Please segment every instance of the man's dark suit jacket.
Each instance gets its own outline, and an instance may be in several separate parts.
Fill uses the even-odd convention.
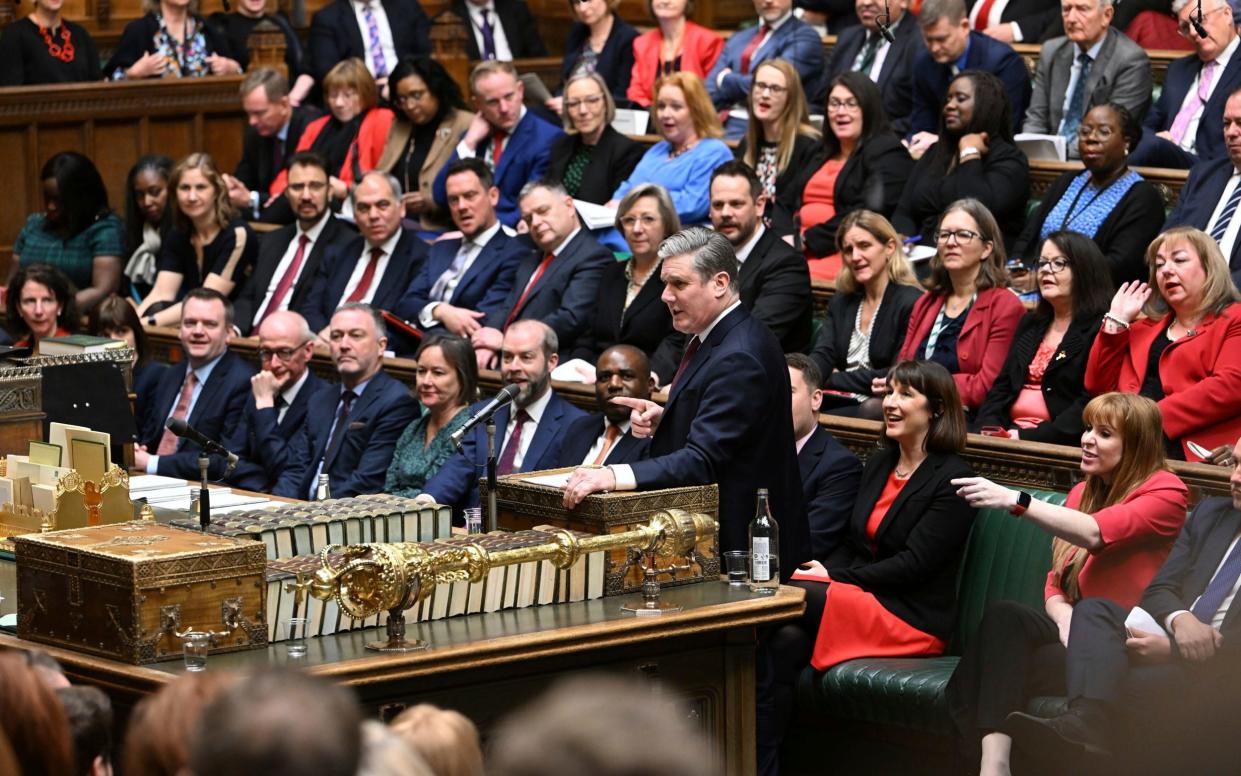
[[[646,458],[630,465],[638,487],[643,490],[714,483],[719,485],[719,544],[722,551],[747,549],[748,524],[754,515],[757,489],[768,488],[772,514],[778,523],[781,579],[787,579],[798,565],[810,559],[811,549],[792,428],[789,373],[779,344],[768,328],[739,305],[715,325],[672,388]]]
[[[343,296],[358,261],[369,261],[365,237],[360,236],[329,246],[320,262],[312,289],[299,305],[290,307],[304,316],[313,331],[319,332],[329,323]],[[394,309],[411,284],[426,258],[428,251],[426,246],[413,230],[406,229],[395,246],[370,304],[375,308],[390,311]]]
[[[1010,99],[1014,132],[1019,132],[1032,94],[1031,77],[1023,59],[1009,46],[980,33],[971,30],[965,70],[976,69],[991,72],[1001,80]],[[951,64],[937,64],[926,50],[912,58],[913,96],[909,130],[910,135],[923,131],[937,133],[941,111],[949,85],[953,78]]]
[[[1195,137],[1195,154],[1198,160],[1227,159],[1227,151],[1223,137],[1223,114],[1225,102],[1231,92],[1241,86],[1241,56],[1234,55],[1222,73],[1216,73],[1216,83],[1203,111]],[[1139,146],[1144,148],[1149,140],[1145,136],[1169,130],[1186,96],[1202,69],[1203,63],[1195,52],[1169,64],[1159,98],[1150,109],[1143,123],[1145,140]],[[1132,164],[1151,164],[1138,156]]]
[[[558,335],[561,352],[569,353],[590,321],[600,279],[605,268],[615,260],[611,252],[599,244],[583,227],[550,263],[521,305],[517,306],[527,284],[544,257],[542,251],[535,251],[525,257],[518,266],[510,292],[504,303],[484,320],[486,326],[503,330],[512,310],[517,307],[513,320],[538,319],[550,326]]]
[[[590,161],[583,171],[579,189],[574,196],[578,199],[599,204],[610,201],[612,193],[627,179],[646,151],[641,145],[616,131],[611,125],[606,125],[591,153]],[[565,135],[559,137],[552,143],[546,176],[552,180],[562,181],[566,167],[581,144],[580,135]]]
[[[456,516],[464,508],[479,505],[478,479],[485,470],[487,457],[486,424],[479,424],[463,437],[461,451],[449,458],[436,474],[427,483],[423,491],[435,498],[436,503],[452,505]],[[528,472],[557,467],[561,448],[570,425],[587,414],[553,393],[538,424],[519,471]],[[500,408],[494,415],[497,431],[495,443],[497,460],[501,457],[506,440],[504,436],[510,417],[511,405]],[[469,408],[471,416],[488,402],[480,401]]]
[[[369,62],[365,31],[360,29],[350,0],[335,0],[314,13],[309,34],[310,68],[316,82],[321,83],[330,69],[343,60],[353,57]],[[391,31],[398,60],[414,54],[430,54],[430,21],[417,0],[382,0]],[[397,62],[386,62],[389,74]]]
[[[839,391],[870,395],[873,378],[886,376],[889,368],[896,360],[904,339],[913,306],[922,293],[921,288],[889,283],[871,325],[868,355],[872,369],[847,370],[849,343],[855,326],[857,312],[862,300],[862,292],[836,293],[829,299],[826,317],[810,356],[818,367],[825,380],[824,387]]]
[[[810,343],[812,323],[813,307],[808,268],[804,257],[777,235],[774,230],[767,229],[754,246],[740,269],[739,285],[742,303],[757,319],[766,324],[777,337],[784,352],[800,352]]]
[[[1164,230],[1177,226],[1191,226],[1205,231],[1214,212],[1224,193],[1231,176],[1237,171],[1229,156],[1224,157],[1201,162],[1193,167],[1173,209],[1163,226]],[[1227,256],[1234,283],[1241,283],[1241,238],[1234,243],[1231,255]]]
[[[356,399],[348,417],[348,427],[333,459],[324,463],[322,473],[328,474],[330,493],[335,498],[381,492],[397,441],[404,430],[419,414],[419,406],[404,384],[380,370],[371,380],[360,397]],[[308,403],[306,421],[288,445],[288,463],[272,492],[277,495],[300,499],[308,498],[316,481],[316,471],[324,456],[340,402],[340,387],[330,386],[316,394]]]
[[[226,479],[230,486],[258,492],[269,492],[289,464],[289,443],[306,423],[309,404],[313,397],[325,389],[335,392],[334,388],[311,372],[287,410],[283,421],[279,421],[277,408],[256,409],[253,394],[246,403],[242,420],[225,443],[225,447],[237,455],[240,460],[234,470]]]
[[[513,238],[500,229],[480,251],[454,290],[450,300],[431,300],[431,291],[438,278],[451,266],[462,243],[460,238],[437,242],[431,245],[427,259],[422,265],[412,283],[396,305],[395,314],[415,324],[423,307],[433,301],[447,301],[454,306],[491,314],[502,307],[511,290],[518,263],[532,251],[527,242]]]
[[[813,557],[817,559],[826,558],[842,540],[849,527],[849,519],[857,493],[863,466],[855,455],[838,442],[825,428],[817,426],[798,454],[798,461],[811,540]]]
[[[229,438],[240,421],[246,401],[250,395],[250,378],[254,371],[250,364],[234,353],[226,351],[214,367],[199,392],[199,396],[186,420],[188,424],[208,438],[219,442]],[[165,423],[178,399],[187,373],[188,364],[165,370],[152,397],[140,441],[155,455],[165,428]],[[179,438],[176,453],[159,456],[157,474],[194,480],[199,478],[198,456],[200,447],[188,440]],[[214,477],[221,476],[223,464],[221,460],[213,463],[209,474]]]
[[[599,437],[606,432],[606,418],[601,411],[577,419],[568,425],[555,467],[575,467],[583,464],[585,457]],[[629,433],[617,437],[603,464],[631,463],[642,458],[650,443],[650,439],[636,439]]]
[[[262,137],[253,126],[247,126],[244,133],[242,157],[235,168],[234,176],[250,189],[260,194],[260,202],[266,202],[271,194],[270,187],[282,168],[276,166],[275,146],[281,141],[276,137]],[[283,143],[283,160],[287,160],[293,156],[303,132],[308,124],[323,114],[318,108],[307,104],[292,108],[286,137]]]
[[[590,322],[570,353],[571,358],[580,358],[594,365],[605,349],[617,344],[627,344],[638,348],[647,354],[651,369],[665,385],[674,375],[685,347],[685,337],[673,328],[671,315],[666,304],[660,299],[664,286],[657,278],[648,278],[627,309],[623,309],[628,281],[625,275],[626,262],[612,262],[603,269]]]
[[[1046,0],[1011,0],[1005,7],[1001,17],[1001,24],[1016,22],[1020,26],[1024,43],[1039,43],[1056,36],[1064,34],[1059,6]],[[967,14],[972,11],[975,4],[984,0],[966,0]]]
[[[494,0],[494,17],[498,17],[513,58],[545,57],[549,54],[538,32],[537,24],[526,3],[522,0]],[[459,16],[467,27],[467,33],[465,37],[465,50],[469,60],[479,60],[483,58],[479,50],[474,30],[470,29],[472,19],[463,0],[459,0],[452,5],[452,11]]]
[[[267,290],[282,258],[290,243],[298,237],[297,225],[290,225],[261,236],[258,257],[253,271],[234,303],[234,323],[243,334],[249,335],[254,327],[256,314],[267,297]],[[342,240],[347,240],[355,234],[330,214],[308,255],[304,257],[304,264],[298,279],[287,296],[288,309],[296,310],[311,292],[323,257],[331,245]]]
[[[880,71],[877,83],[883,96],[884,108],[894,131],[901,136],[907,134],[912,101],[912,75],[910,64],[915,57],[926,49],[916,17],[909,13],[905,13],[892,31],[895,40],[890,46]],[[869,31],[860,24],[848,28],[839,35],[828,65],[828,76],[824,82],[824,86],[837,76],[851,70],[865,43]],[[814,104],[823,104],[821,99]]]

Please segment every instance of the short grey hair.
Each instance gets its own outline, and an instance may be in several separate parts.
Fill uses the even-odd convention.
[[[693,268],[703,282],[709,282],[716,274],[723,272],[728,275],[730,290],[736,293],[738,289],[739,263],[733,246],[721,233],[699,226],[694,226],[676,233],[663,241],[658,249],[658,258],[662,261],[676,256],[691,255]]]
[[[393,193],[394,199],[399,202],[393,203],[398,205],[403,193],[400,181],[394,176],[380,170],[370,170],[362,175],[350,190],[349,194],[351,203],[356,205],[356,191],[358,186],[369,177],[379,177],[386,181],[390,187]]]
[[[286,77],[278,71],[270,67],[261,67],[248,72],[243,80],[239,92],[243,98],[256,89],[263,88],[267,99],[274,102],[288,96],[290,88]]]
[[[1180,11],[1192,2],[1196,3],[1198,0],[1173,0],[1171,8],[1173,15],[1179,15]],[[1216,10],[1222,7],[1231,7],[1227,0],[1215,0],[1214,6],[1203,10],[1209,11]],[[1210,0],[1203,0],[1203,5],[1210,5]]]
[[[621,232],[621,220],[634,206],[637,200],[647,197],[655,198],[657,207],[662,223],[663,233],[670,235],[679,232],[681,228],[679,217],[674,203],[668,191],[663,186],[653,183],[644,183],[636,186],[626,193],[619,203],[614,224],[617,230]]]
[[[336,314],[347,311],[358,311],[370,316],[375,326],[376,332],[378,338],[387,338],[387,333],[386,324],[380,311],[376,308],[369,304],[361,302],[346,302],[337,308],[333,314],[333,318]]]
[[[562,183],[551,179],[541,178],[529,181],[521,187],[519,194],[518,201],[519,202],[534,191],[541,188],[560,198],[564,198],[570,196]]]
[[[946,19],[951,23],[957,23],[968,17],[963,0],[926,0],[923,4],[918,17],[919,25],[925,29],[933,26],[938,23],[940,19]]]
[[[559,344],[558,335],[552,327],[541,320],[530,318],[523,318],[513,322],[507,327],[510,330],[519,324],[526,324],[535,326],[539,328],[542,334],[542,349],[546,358],[550,358],[551,356],[559,351]]]

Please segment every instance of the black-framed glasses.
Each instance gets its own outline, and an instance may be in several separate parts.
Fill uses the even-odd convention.
[[[1036,271],[1041,272],[1046,270],[1052,274],[1058,274],[1071,264],[1068,259],[1063,257],[1057,257],[1050,259],[1040,259],[1035,266]]]
[[[260,360],[264,362],[269,361],[274,357],[278,358],[283,362],[288,362],[297,351],[299,349],[286,347],[277,349],[263,348],[259,348],[258,353]]]
[[[1093,135],[1104,141],[1108,140],[1117,132],[1112,127],[1105,125],[1090,126],[1086,125],[1079,125],[1077,131],[1077,135],[1080,140],[1086,140]]]
[[[965,229],[957,230],[940,230],[934,233],[935,240],[939,243],[947,243],[950,238],[954,238],[958,245],[965,245],[971,243],[974,239],[983,237],[980,233]]]
[[[785,93],[789,90],[786,86],[768,83],[756,80],[753,84],[753,93],[760,94],[764,92],[768,92],[773,95],[780,95]]]

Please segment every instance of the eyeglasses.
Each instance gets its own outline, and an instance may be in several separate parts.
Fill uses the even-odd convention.
[[[1190,38],[1192,30],[1196,36],[1196,30],[1194,30],[1192,25],[1189,21],[1179,22],[1177,27],[1178,33],[1183,37]],[[1231,6],[1226,5],[1210,10],[1201,12],[1203,22],[1206,18],[1215,12],[1227,10],[1231,13]],[[1196,18],[1198,12],[1195,12],[1191,18]]]
[[[773,95],[780,95],[787,92],[788,88],[785,86],[758,81],[753,81],[753,89],[754,93],[759,94],[767,92]]]
[[[588,97],[566,101],[564,104],[565,109],[572,111],[578,110],[584,106],[590,109],[595,109],[603,102],[604,98],[602,95],[593,95]]]
[[[1108,140],[1115,134],[1115,130],[1111,127],[1104,125],[1100,125],[1092,127],[1087,125],[1080,125],[1077,130],[1077,135],[1080,140],[1086,140],[1093,135],[1104,141]]]
[[[286,347],[277,349],[259,348],[258,353],[261,361],[266,362],[272,360],[273,357],[277,357],[281,362],[288,362],[297,351],[299,349]]]
[[[659,219],[651,215],[644,215],[642,216],[626,216],[621,218],[620,222],[623,228],[627,230],[631,230],[640,222],[644,228],[650,229],[659,222]]]
[[[827,101],[827,107],[828,111],[837,111],[846,109],[853,110],[859,108],[859,101],[855,98],[847,98],[843,100],[832,98]]]
[[[1051,259],[1040,259],[1036,265],[1036,271],[1040,272],[1047,271],[1053,274],[1057,274],[1069,266],[1069,260],[1063,257],[1058,257]]]
[[[970,230],[962,229],[958,230],[942,230],[935,232],[934,236],[937,242],[942,243],[947,243],[950,238],[954,238],[958,245],[965,245],[971,243],[974,239],[983,237],[981,234]]]
[[[401,107],[407,107],[420,101],[428,94],[426,89],[411,91],[403,95],[397,95],[395,99],[396,104]]]

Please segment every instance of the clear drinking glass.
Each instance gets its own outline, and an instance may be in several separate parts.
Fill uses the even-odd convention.
[[[727,551],[723,553],[728,581],[730,586],[744,586],[748,581],[748,571],[749,553],[745,551]]]
[[[309,622],[308,618],[300,617],[289,617],[284,624],[284,639],[288,656],[293,657],[304,657],[307,652],[307,631]]]
[[[205,671],[211,638],[210,633],[198,631],[191,631],[183,636],[183,657],[186,670],[192,672]]]

